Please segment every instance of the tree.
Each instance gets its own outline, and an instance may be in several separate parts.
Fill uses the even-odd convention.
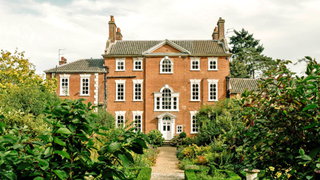
[[[260,82],[258,92],[244,92],[242,95],[242,100],[244,107],[241,111],[243,120],[246,124],[246,128],[245,149],[246,153],[243,163],[249,168],[256,168],[266,170],[265,178],[270,179],[274,179],[281,172],[279,179],[286,179],[290,177],[293,179],[314,179],[315,171],[320,171],[320,122],[320,65],[309,57],[305,57],[309,60],[306,73],[307,77],[303,77],[294,76],[294,73],[289,70],[286,66],[292,62],[278,60],[278,67],[267,72],[268,78]]]
[[[16,50],[14,54],[11,53],[7,51],[1,50],[0,65],[0,89],[7,91],[10,87],[15,86],[23,86],[21,85],[28,86],[39,86],[48,90],[51,92],[55,91],[57,87],[57,83],[56,79],[47,80],[43,80],[39,75],[35,74],[35,69],[34,65],[29,62],[28,60],[24,58],[24,52],[21,52],[21,53]]]
[[[230,52],[233,53],[232,60],[230,63],[231,76],[234,77],[248,78],[249,77],[255,78],[262,75],[267,69],[274,68],[276,64],[273,59],[262,54],[264,49],[263,45],[259,44],[260,40],[254,39],[253,34],[249,34],[246,30],[242,29],[241,31],[234,30],[235,35],[230,38],[230,45],[232,46]]]

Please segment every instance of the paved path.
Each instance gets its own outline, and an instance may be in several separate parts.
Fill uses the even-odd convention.
[[[178,166],[178,160],[176,157],[176,147],[167,146],[157,147],[161,151],[160,152],[157,157],[156,165],[152,167],[152,173],[151,180],[184,180],[184,171],[179,169]]]

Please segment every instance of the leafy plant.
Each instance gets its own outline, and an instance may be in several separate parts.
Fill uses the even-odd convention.
[[[98,149],[95,146],[95,139],[100,140],[97,136],[106,136],[105,131],[108,130],[104,127],[97,128],[91,119],[96,116],[92,111],[92,107],[90,103],[87,105],[82,103],[83,99],[73,101],[67,100],[46,106],[45,112],[48,114],[45,120],[53,129],[39,136],[40,141],[30,141],[29,136],[24,134],[26,128],[20,128],[6,129],[4,124],[0,122],[0,130],[1,134],[0,143],[1,165],[0,175],[1,179],[26,179],[30,178],[39,179],[83,179],[90,176],[99,179],[113,179],[116,177],[120,179],[128,179],[128,174],[124,167],[128,167],[133,161],[132,153],[143,154],[143,149],[147,149],[146,140],[148,143],[148,137],[140,133],[134,133],[132,129],[127,130],[119,138],[101,142],[104,145]],[[98,157],[96,162],[91,158],[91,153],[94,149],[98,150]],[[6,117],[1,116],[2,119]]]
[[[147,136],[148,136],[150,140],[150,144],[152,144],[154,146],[162,146],[162,142],[163,143],[165,139],[161,136],[163,136],[161,132],[158,130],[151,130],[148,134],[147,132]]]
[[[243,120],[246,124],[246,137],[244,147],[246,154],[244,163],[247,167],[252,168],[266,169],[265,177],[272,178],[277,178],[277,173],[282,175],[278,178],[286,178],[289,176],[294,179],[311,179],[315,177],[315,173],[320,155],[320,130],[319,126],[320,94],[320,65],[309,57],[305,57],[311,61],[309,61],[306,72],[307,77],[300,77],[296,76],[286,67],[291,61],[282,61],[278,60],[278,68],[267,72],[268,78],[260,82],[258,93],[246,92],[242,95],[242,101],[244,108],[241,112]],[[272,165],[276,170],[271,172],[269,169]]]
[[[188,137],[187,136],[187,135],[184,131],[180,133],[179,136],[180,139]]]

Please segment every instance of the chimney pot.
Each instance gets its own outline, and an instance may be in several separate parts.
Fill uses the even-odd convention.
[[[117,32],[121,32],[120,28],[117,28]]]
[[[111,20],[109,21],[115,21],[114,18],[114,16],[112,15],[110,16]]]
[[[218,29],[216,26],[212,35],[213,40],[218,40]]]
[[[61,59],[61,61],[59,61],[59,65],[62,65],[67,63],[67,59],[62,56]]]

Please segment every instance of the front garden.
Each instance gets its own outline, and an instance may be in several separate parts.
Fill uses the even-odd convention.
[[[172,145],[177,146],[177,156],[180,161],[180,168],[185,170],[187,178],[208,179],[235,178],[237,177],[226,172],[233,172],[244,179],[244,168],[249,170],[256,169],[262,170],[259,174],[259,179],[318,179],[320,175],[320,130],[319,126],[320,112],[320,67],[317,62],[309,57],[306,57],[308,64],[306,71],[306,76],[297,77],[287,67],[290,61],[278,61],[278,65],[276,69],[270,70],[266,73],[266,78],[260,81],[258,92],[243,92],[241,99],[229,99],[221,101],[214,106],[206,106],[202,107],[197,115],[198,124],[199,126],[198,135],[193,138],[189,138],[176,136],[172,141]],[[197,170],[198,166],[199,166],[206,170]],[[194,168],[190,170],[190,165]]]

